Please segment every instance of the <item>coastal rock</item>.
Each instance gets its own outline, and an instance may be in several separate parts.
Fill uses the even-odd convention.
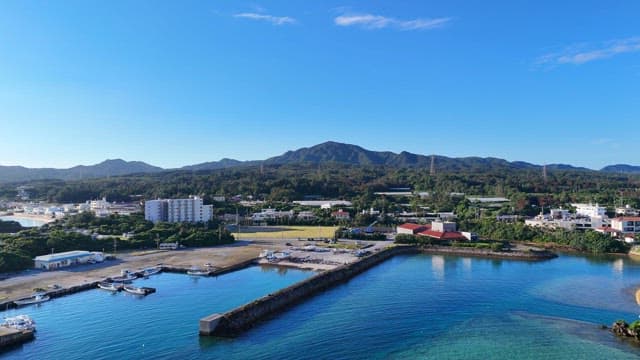
[[[612,325],[611,330],[615,335],[622,337],[629,337],[633,338],[638,341],[640,341],[640,337],[639,333],[640,327],[640,322],[637,321],[629,325],[626,321],[622,320],[618,320]]]

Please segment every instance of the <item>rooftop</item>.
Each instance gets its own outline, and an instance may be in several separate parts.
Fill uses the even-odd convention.
[[[33,260],[40,261],[50,262],[52,261],[56,261],[92,255],[90,251],[81,251],[77,250],[75,251],[71,251],[51,254],[38,256]]]

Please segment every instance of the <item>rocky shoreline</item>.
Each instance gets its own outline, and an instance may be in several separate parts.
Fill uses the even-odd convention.
[[[418,251],[428,254],[440,254],[456,256],[469,256],[489,258],[538,261],[552,259],[558,257],[558,255],[548,250],[533,250],[523,251],[519,250],[499,251],[495,251],[488,249],[482,249],[463,247],[430,245],[418,248]]]

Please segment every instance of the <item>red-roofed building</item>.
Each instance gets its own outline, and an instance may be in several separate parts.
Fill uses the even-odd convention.
[[[432,238],[443,241],[452,241],[461,240],[463,241],[468,239],[461,232],[453,231],[441,232],[432,230],[429,230],[418,233],[418,235],[431,237]]]
[[[350,218],[350,213],[341,209],[333,213],[330,215],[338,220],[349,220]]]
[[[396,231],[397,234],[405,234],[414,235],[419,233],[423,231],[429,230],[431,229],[431,225],[424,225],[409,223],[404,223],[406,224],[399,225],[397,226]]]

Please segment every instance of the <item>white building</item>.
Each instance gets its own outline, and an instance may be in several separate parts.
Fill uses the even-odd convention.
[[[606,215],[606,208],[602,207],[597,204],[594,205],[590,203],[588,204],[576,203],[571,205],[576,208],[576,215],[581,216],[592,217],[590,218],[597,217],[604,218]]]
[[[431,225],[431,230],[434,231],[443,233],[448,232],[455,232],[457,229],[457,223],[453,222],[433,221]]]
[[[627,216],[638,216],[639,214],[638,210],[634,208],[633,209],[630,205],[626,205],[623,207],[617,207],[616,210],[616,215]]]
[[[47,270],[54,270],[63,267],[81,264],[85,264],[91,262],[99,262],[104,260],[104,255],[100,252],[78,251],[71,251],[67,252],[57,253],[39,256],[34,259],[36,269]]]
[[[611,224],[611,229],[621,233],[640,233],[640,217],[620,217],[612,219]]]
[[[150,200],[145,202],[145,219],[154,223],[162,221],[171,222],[205,222],[211,220],[213,216],[213,205],[203,205],[203,201],[200,197],[194,196],[187,199],[166,199]]]
[[[110,204],[106,201],[106,197],[104,197],[100,200],[92,200],[89,202],[89,206],[90,210],[94,211],[99,210],[106,210]]]
[[[294,218],[294,211],[278,211],[269,207],[268,209],[262,209],[261,212],[255,213],[251,217],[254,222],[258,222],[270,220],[284,219],[289,218]]]

